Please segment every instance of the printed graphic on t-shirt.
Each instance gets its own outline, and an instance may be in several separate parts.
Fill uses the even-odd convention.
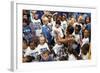
[[[47,48],[41,48],[40,51],[42,53],[48,50]]]

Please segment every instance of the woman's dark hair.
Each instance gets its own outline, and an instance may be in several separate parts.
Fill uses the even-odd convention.
[[[79,25],[74,26],[78,28],[78,32],[79,31],[81,30],[81,26]]]
[[[87,20],[88,17],[91,23],[91,17],[90,16],[86,16],[85,19],[85,24],[87,24],[86,20]]]
[[[85,56],[89,50],[89,44],[84,44],[81,49],[82,49],[82,52]]]
[[[72,34],[74,31],[74,29],[70,24],[67,28],[67,34]]]

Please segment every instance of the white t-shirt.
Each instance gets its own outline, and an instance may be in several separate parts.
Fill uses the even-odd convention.
[[[40,35],[41,37],[42,30],[43,29],[37,29],[35,33],[37,34],[35,35],[39,37]]]
[[[73,54],[69,54],[68,57],[69,57],[68,60],[71,61],[77,60]]]
[[[53,36],[56,36],[55,31],[59,32],[58,33],[58,36],[63,37],[64,36],[62,31],[61,27],[55,28],[57,27],[54,27],[52,32]]]
[[[89,38],[83,38],[82,41],[82,47],[84,44],[88,44],[89,42]]]
[[[28,48],[24,50],[24,57],[28,55],[29,55],[30,50],[29,46]]]
[[[63,47],[63,44],[60,45],[56,44],[55,45],[53,48],[53,49],[56,55]]]
[[[39,25],[37,24],[41,25],[41,20],[39,19],[35,20],[34,18],[33,20],[31,20],[33,24]]]
[[[75,41],[78,43],[80,43],[80,35],[79,34],[75,34],[75,31],[73,34],[75,37]]]
[[[25,54],[24,53],[24,57],[28,55],[36,57],[39,53],[38,52],[36,49],[32,50],[31,50],[29,46],[28,48],[24,50]]]
[[[52,22],[47,24],[52,31],[53,24],[52,23]]]
[[[82,55],[82,59],[85,60],[89,59],[88,58],[88,52],[86,55]]]
[[[39,53],[40,54],[45,51],[47,50],[50,51],[49,47],[48,47],[47,43],[42,44],[44,45],[39,44],[36,49]]]
[[[61,24],[62,29],[65,30],[66,30],[68,23],[67,25],[67,21],[62,21]]]
[[[30,56],[32,56],[36,58],[39,54],[40,53],[36,50],[31,50],[30,52]]]
[[[55,21],[52,21],[52,26],[53,24],[52,29],[52,31],[55,27],[56,23]]]
[[[33,22],[33,26],[35,29],[36,36],[40,36],[42,32],[41,26],[41,22],[40,19],[36,20],[35,19],[31,22]]]

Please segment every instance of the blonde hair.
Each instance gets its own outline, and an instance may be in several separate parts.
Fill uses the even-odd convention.
[[[42,37],[44,40],[46,44],[48,42],[44,35],[42,33],[40,37],[39,35],[39,41]]]

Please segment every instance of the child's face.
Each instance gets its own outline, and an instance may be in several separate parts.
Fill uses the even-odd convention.
[[[62,17],[62,21],[66,20],[66,16],[63,15]]]
[[[72,19],[71,17],[70,24],[74,24],[75,23],[75,19],[73,18]]]
[[[81,14],[78,18],[78,22],[81,22],[83,20],[83,16]]]
[[[61,20],[62,18],[60,14],[57,18],[57,20]]]
[[[90,23],[90,20],[88,16],[86,19],[86,23]]]
[[[89,35],[89,31],[88,30],[84,30],[84,36],[86,39]]]
[[[30,44],[30,49],[34,50],[35,48],[35,43],[33,42],[31,43]]]
[[[48,21],[51,22],[51,16],[48,16]]]
[[[69,35],[68,37],[68,41],[71,45],[73,43],[74,39],[75,38],[71,35]]]
[[[75,33],[76,33],[80,32],[78,31],[78,27],[75,27]]]
[[[42,20],[43,24],[47,25],[49,21],[47,17],[44,17]]]
[[[34,19],[38,20],[36,19],[38,19],[38,16],[39,15],[35,14]]]
[[[46,52],[41,55],[41,56],[43,60],[48,60],[49,56],[48,52]]]
[[[45,37],[40,37],[40,43],[42,46],[45,42]]]

